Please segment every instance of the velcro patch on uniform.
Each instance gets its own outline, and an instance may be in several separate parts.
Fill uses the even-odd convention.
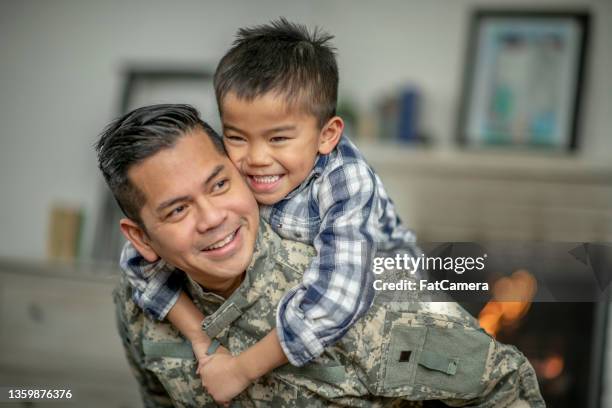
[[[412,351],[406,350],[402,350],[400,353],[399,360],[397,361],[402,362],[408,362],[412,353]]]

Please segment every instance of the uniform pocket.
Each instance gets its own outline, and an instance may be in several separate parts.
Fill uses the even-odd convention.
[[[418,327],[400,324],[393,327],[386,362],[383,391],[387,395],[404,396],[408,399],[417,399],[424,396],[431,398],[466,398],[479,395],[484,389],[483,377],[487,358],[492,340],[488,335],[474,328],[466,327],[438,327],[426,326]]]
[[[195,373],[196,363],[190,343],[186,342],[158,341],[153,341],[145,339],[142,344],[145,357],[145,368],[155,374],[177,407],[212,407],[217,406],[212,399],[203,389],[200,378]]]

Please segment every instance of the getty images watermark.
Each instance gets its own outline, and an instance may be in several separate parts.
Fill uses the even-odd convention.
[[[473,271],[483,271],[485,267],[485,260],[489,257],[486,253],[481,256],[452,257],[430,256],[423,254],[414,257],[404,253],[393,256],[387,256],[375,257],[373,261],[373,271],[375,275],[379,276],[388,271],[407,273],[413,276],[419,271],[438,271],[453,272],[458,275]],[[392,282],[388,282],[382,279],[376,279],[373,283],[374,289],[378,291],[402,291],[406,290],[413,291],[435,290],[448,291],[489,291],[489,282],[460,282],[449,279],[432,280],[426,279],[401,279]]]
[[[487,242],[420,242],[418,252],[378,253],[371,264],[374,275],[373,287],[378,291],[394,292],[395,295],[413,296],[447,294],[457,301],[476,302],[489,301],[493,295],[506,294],[498,300],[509,301],[523,301],[523,281],[514,279],[516,272],[529,277],[529,281],[534,283],[536,290],[532,297],[533,302],[596,302],[612,300],[612,242],[550,242],[491,241]],[[439,297],[440,301],[445,301],[444,295]]]

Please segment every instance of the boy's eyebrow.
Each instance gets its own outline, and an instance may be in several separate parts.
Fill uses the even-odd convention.
[[[232,130],[240,133],[242,132],[241,129],[238,128],[231,125],[223,124],[223,128],[226,130]]]
[[[188,200],[191,197],[186,195],[185,196],[175,197],[167,200],[163,202],[156,208],[156,212],[160,212],[165,209],[172,206],[177,203]],[[203,185],[207,185],[212,180],[224,169],[224,165],[220,164],[215,167],[211,173],[204,182]]]
[[[286,126],[273,127],[275,128],[268,129],[263,133],[267,134],[281,132],[288,131],[292,131],[296,129],[296,125],[284,125]],[[225,124],[223,125],[226,131],[227,130],[231,130],[240,133],[244,133],[244,131],[234,126]]]
[[[287,126],[282,126],[270,129],[269,129],[264,133],[274,133],[288,131],[297,129],[295,125],[285,125]]]

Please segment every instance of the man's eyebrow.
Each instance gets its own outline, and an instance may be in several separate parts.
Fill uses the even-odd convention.
[[[172,198],[163,202],[156,208],[156,212],[159,213],[163,211],[165,209],[172,206],[177,203],[180,202],[188,200],[191,197],[187,196],[182,196],[178,197]]]
[[[214,168],[212,172],[207,178],[204,183],[204,185],[207,185],[209,183],[216,177],[224,170],[224,166],[223,164],[219,164]]]
[[[178,197],[174,197],[163,202],[156,208],[156,212],[160,212],[165,209],[172,206],[177,203],[188,200],[191,196],[182,196]],[[218,176],[220,172],[224,170],[224,165],[220,164],[215,167],[211,173],[204,182],[203,184],[206,185],[211,182],[214,178]]]

